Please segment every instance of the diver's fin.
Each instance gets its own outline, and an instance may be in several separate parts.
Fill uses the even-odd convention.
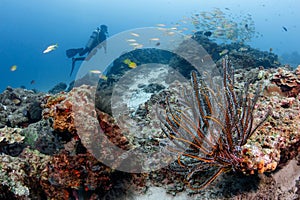
[[[72,66],[71,70],[70,75],[71,76],[74,70],[76,58],[72,58]]]
[[[78,57],[76,58],[72,58],[72,67],[70,75],[71,76],[75,67],[76,60],[77,61],[84,61],[85,59],[85,57]]]
[[[71,58],[75,56],[75,55],[83,50],[83,48],[79,48],[75,49],[70,49],[66,50],[66,56],[69,58]]]

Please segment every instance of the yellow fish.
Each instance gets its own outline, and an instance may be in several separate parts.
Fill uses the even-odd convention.
[[[107,81],[108,77],[102,74],[99,76],[99,78],[105,80],[103,81]]]
[[[132,61],[130,59],[126,59],[122,62],[125,64],[128,64]]]
[[[130,62],[128,66],[133,69],[137,67],[136,63],[134,62]]]
[[[14,65],[10,67],[10,71],[12,71],[12,72],[16,70],[17,69],[17,65]]]
[[[53,44],[55,45],[51,45],[46,48],[43,52],[44,54],[47,53],[48,53],[56,49],[57,47],[58,49],[58,44]]]
[[[123,63],[128,65],[128,67],[133,69],[137,67],[137,64],[129,59],[125,59],[123,62]]]

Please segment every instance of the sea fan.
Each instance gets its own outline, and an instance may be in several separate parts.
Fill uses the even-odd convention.
[[[242,163],[241,148],[251,136],[264,122],[268,114],[259,122],[255,126],[253,122],[254,117],[253,113],[259,96],[260,88],[258,87],[252,98],[249,92],[249,84],[246,83],[243,91],[239,92],[234,90],[234,74],[227,56],[223,60],[223,74],[222,83],[218,88],[211,78],[209,82],[208,80],[200,77],[193,71],[191,74],[191,90],[186,88],[182,91],[181,98],[178,104],[171,103],[168,96],[164,115],[160,113],[160,120],[162,123],[162,129],[165,134],[171,141],[167,149],[177,155],[177,167],[187,172],[186,181],[190,188],[198,190],[203,188],[208,185],[217,178],[220,174],[230,171],[242,171]]]

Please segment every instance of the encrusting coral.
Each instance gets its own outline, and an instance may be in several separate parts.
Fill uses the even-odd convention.
[[[283,97],[276,95],[272,96],[266,96],[261,98],[257,106],[257,114],[259,117],[259,113],[264,112],[267,107],[271,109],[272,112],[262,127],[249,141],[246,146],[255,146],[256,150],[253,149],[251,155],[257,159],[263,160],[264,166],[262,172],[267,171],[272,171],[271,166],[282,164],[295,157],[298,153],[294,149],[300,145],[300,127],[299,123],[300,119],[299,112],[300,114],[300,104],[299,97],[296,98],[292,97]]]
[[[46,155],[52,155],[59,152],[59,150],[63,148],[63,145],[65,142],[62,138],[58,136],[58,133],[53,130],[52,126],[52,122],[50,118],[47,120],[41,120],[38,122],[31,124],[27,127],[25,128],[21,131],[21,135],[25,136],[24,143],[24,145],[28,146],[33,149],[35,149]]]
[[[45,108],[43,112],[44,119],[51,117],[53,118],[53,130],[60,132],[66,132],[71,133],[74,137],[78,139],[80,138],[87,149],[94,148],[90,145],[97,143],[93,140],[97,140],[97,127],[99,126],[108,137],[110,141],[124,150],[128,148],[128,141],[126,137],[122,134],[122,130],[118,127],[113,118],[107,114],[97,109],[95,109],[93,99],[89,98],[91,90],[93,90],[93,87],[85,85],[81,85],[83,86],[73,88],[69,93],[60,93],[52,97],[48,98],[44,106]],[[90,130],[77,133],[77,129],[82,130]],[[78,118],[75,125],[75,113]],[[81,106],[82,101],[84,103]],[[73,110],[75,107],[77,110]],[[97,145],[100,146],[98,142]],[[91,114],[91,110],[93,111]]]
[[[7,87],[1,95],[0,93],[0,126],[1,128],[5,126],[6,125],[12,127],[25,127],[29,124],[33,122],[30,115],[30,107],[33,102],[38,102],[43,98],[44,94],[45,93],[36,93],[33,91],[20,88],[16,88],[14,89],[10,87]],[[38,107],[34,108],[38,109]]]
[[[24,141],[25,137],[20,134],[20,133],[22,129],[20,128],[13,128],[5,126],[4,128],[0,129],[0,153],[4,153],[11,156],[15,156],[19,155],[22,151],[24,147]]]
[[[22,129],[20,128],[13,128],[5,126],[4,128],[0,129],[0,143],[8,143],[6,144],[21,143],[24,139],[25,137],[21,135],[20,134],[20,133]]]
[[[5,185],[9,187],[10,191],[14,193],[17,197],[22,197],[26,199],[29,195],[29,187],[25,185],[26,176],[26,172],[23,170],[27,167],[26,166],[25,162],[21,159],[17,157],[12,157],[1,153],[0,158],[0,180],[2,185]]]
[[[258,171],[260,173],[273,171],[277,166],[284,164],[289,160],[293,159],[298,153],[296,149],[300,141],[300,127],[299,123],[300,119],[299,112],[300,114],[300,103],[299,99],[300,85],[300,65],[294,72],[281,68],[275,70],[270,69],[265,73],[270,75],[265,77],[265,83],[264,94],[258,101],[256,106],[255,119],[260,119],[265,113],[267,109],[271,111],[269,116],[262,127],[250,138],[242,150],[243,156],[245,157],[244,164],[251,167],[247,173],[254,173],[254,171]],[[255,83],[252,87],[258,87]]]
[[[38,151],[25,148],[19,157],[15,157],[9,156],[4,154],[0,155],[0,169],[1,167],[0,176],[0,180],[2,184],[8,186],[10,191],[14,193],[19,199],[32,199],[29,197],[36,197],[38,192],[41,192],[34,189],[38,188],[42,170],[45,168],[46,164],[50,161],[50,157],[39,153]]]
[[[53,129],[59,133],[70,133],[72,137],[71,141],[64,146],[69,150],[65,150],[54,156],[48,166],[43,172],[43,177],[42,185],[48,196],[53,199],[67,199],[71,196],[76,196],[78,192],[84,191],[89,192],[99,189],[102,191],[106,191],[111,188],[110,177],[113,173],[112,169],[104,165],[93,156],[100,152],[102,156],[115,159],[119,156],[115,153],[109,152],[109,149],[98,149],[106,145],[104,141],[100,140],[97,135],[98,126],[113,144],[124,150],[129,148],[127,138],[122,134],[122,130],[118,127],[113,118],[107,114],[94,108],[94,103],[90,93],[93,88],[91,86],[83,85],[79,87],[75,87],[68,93],[60,93],[46,99],[45,100],[43,115],[44,119],[53,118]],[[83,144],[85,150],[80,150],[76,149],[78,144]],[[93,155],[87,152],[85,149],[92,150]],[[95,149],[100,150],[94,153]],[[75,115],[78,117],[76,122]],[[88,131],[84,131],[86,127]],[[118,162],[114,164],[118,165]]]
[[[50,117],[52,117],[54,122],[53,123],[53,129],[59,132],[68,132],[75,135],[76,129],[74,126],[74,119],[72,115],[72,103],[67,98],[68,94],[63,92],[50,97],[46,98],[46,102],[43,106],[44,108],[43,113],[43,117],[46,119]]]
[[[274,73],[271,82],[273,84],[268,85],[265,90],[269,93],[272,92],[276,92],[283,96],[290,97],[296,97],[300,91],[300,64],[294,72],[292,72],[287,70],[283,68],[279,68],[275,74]]]
[[[89,153],[84,154],[80,154],[72,156],[67,152],[63,150],[60,154],[53,156],[48,164],[41,174],[41,184],[48,197],[51,199],[69,199],[70,196],[76,195],[80,190],[85,191],[93,191],[99,189],[102,191],[108,191],[111,187],[110,174],[112,173],[112,169],[104,165],[97,160]]]

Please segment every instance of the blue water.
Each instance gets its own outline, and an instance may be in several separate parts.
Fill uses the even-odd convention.
[[[249,43],[254,47],[268,51],[271,47],[274,53],[281,54],[285,53],[300,52],[300,44],[299,40],[300,26],[299,22],[300,16],[300,0],[225,0],[131,0],[112,0],[106,1],[100,0],[0,0],[0,7],[0,76],[1,80],[0,89],[1,93],[7,86],[16,87],[24,86],[29,89],[35,88],[41,91],[47,91],[56,84],[60,82],[70,83],[75,77],[76,73],[69,77],[72,61],[65,56],[65,49],[84,47],[92,31],[102,24],[107,24],[111,36],[130,29],[144,27],[154,26],[160,22],[170,26],[186,17],[190,17],[196,12],[209,11],[215,8],[225,9],[236,16],[250,14],[255,22],[255,28],[262,36],[254,39]],[[42,53],[48,45],[58,43],[59,47],[54,51],[47,54]],[[17,70],[11,72],[10,68],[13,65],[17,65]],[[74,72],[78,70],[79,65],[77,65]],[[283,25],[288,31],[283,30]],[[34,84],[29,83],[34,80]]]

